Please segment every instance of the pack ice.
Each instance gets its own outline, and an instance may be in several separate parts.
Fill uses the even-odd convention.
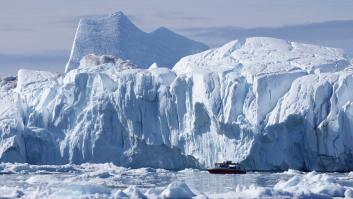
[[[208,47],[202,43],[196,42],[175,33],[166,28],[162,27],[150,33],[145,33],[137,27],[121,12],[118,12],[108,16],[84,18],[80,20],[76,33],[70,57],[65,70],[67,72],[78,67],[80,65],[80,61],[86,54],[107,55],[111,55],[125,59],[129,59],[141,67],[146,68],[155,62],[159,65],[167,67],[171,67],[182,57],[191,54],[203,51],[208,49]]]
[[[128,61],[112,56],[87,55],[81,61],[81,65],[63,74],[57,74],[41,71],[19,70],[16,85],[13,78],[2,79],[0,93],[0,124],[1,128],[0,147],[0,162],[25,162],[33,164],[57,164],[93,162],[112,162],[117,165],[132,167],[157,167],[171,169],[180,169],[188,167],[207,167],[218,161],[229,160],[242,162],[247,169],[262,170],[284,170],[291,169],[332,171],[353,169],[353,105],[353,67],[341,50],[268,38],[249,38],[243,41],[233,41],[220,47],[182,58],[172,69],[158,67],[157,63],[146,69],[142,69]]]

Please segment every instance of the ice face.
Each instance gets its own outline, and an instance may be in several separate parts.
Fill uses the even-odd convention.
[[[271,38],[250,38],[242,42],[234,41],[218,48],[182,58],[172,69],[165,68],[154,65],[148,69],[129,67],[129,63],[116,58],[112,62],[102,57],[88,57],[81,67],[71,70],[63,75],[40,71],[19,70],[16,89],[0,89],[1,98],[0,117],[1,130],[0,147],[0,161],[27,162],[35,164],[95,163],[112,162],[118,165],[132,167],[153,167],[173,169],[182,169],[188,167],[210,167],[217,161],[231,160],[243,163],[246,169],[265,170],[285,170],[289,168],[301,170],[320,170],[329,171],[353,169],[352,146],[352,104],[353,72],[352,67],[341,50],[304,44],[300,44]]]
[[[341,50],[268,38],[249,38],[244,41],[234,41],[218,48],[182,58],[173,68],[178,76],[183,75],[194,78],[198,76],[207,77],[216,74],[222,74],[221,85],[229,81],[224,74],[231,72],[236,74],[230,79],[238,81],[244,79],[245,88],[238,97],[227,101],[234,104],[230,105],[226,104],[223,96],[218,105],[213,98],[223,91],[226,95],[230,93],[226,86],[219,86],[209,79],[204,81],[213,86],[205,89],[202,81],[198,80],[197,95],[204,104],[208,104],[214,115],[218,116],[218,122],[231,116],[231,119],[225,120],[228,125],[235,124],[236,119],[242,118],[240,128],[235,128],[227,131],[240,135],[244,134],[244,129],[250,129],[248,135],[253,142],[248,141],[249,150],[240,149],[238,153],[246,153],[244,163],[248,168],[272,170],[289,168],[323,170],[343,170],[350,168],[347,157],[347,150],[351,145],[351,139],[350,122],[340,117],[351,118],[347,114],[347,109],[352,100],[352,95],[345,90],[350,87],[352,75],[350,63]],[[215,130],[219,132],[224,132],[225,127]],[[228,108],[233,111],[225,112]],[[348,123],[348,127],[342,123]],[[236,112],[235,107],[239,107]]]
[[[202,43],[196,42],[175,33],[165,28],[160,28],[155,31],[147,34],[138,28],[121,12],[118,12],[112,15],[103,17],[87,18],[81,19],[78,26],[70,57],[65,70],[67,72],[73,69],[78,68],[80,60],[87,54],[106,55],[112,55],[126,60],[130,60],[141,67],[148,68],[152,63],[156,62],[158,65],[166,67],[172,67],[181,57],[206,50],[208,47]]]

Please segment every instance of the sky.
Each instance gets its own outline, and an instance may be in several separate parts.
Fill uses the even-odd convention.
[[[181,0],[175,1],[163,0],[58,0],[1,0],[0,13],[0,76],[15,75],[19,68],[25,68],[63,72],[69,55],[77,24],[80,18],[87,16],[106,15],[122,10],[133,22],[144,31],[149,32],[161,26],[166,27],[176,32],[202,42],[212,47],[218,46],[230,40],[252,36],[271,36],[291,40],[343,48],[350,54],[353,50],[353,0],[220,0],[215,1],[207,0]]]

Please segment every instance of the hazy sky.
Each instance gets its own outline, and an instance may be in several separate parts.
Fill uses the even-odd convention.
[[[252,35],[258,30],[265,30],[257,27],[277,27],[298,24],[344,20],[353,20],[353,0],[220,0],[215,1],[207,0],[179,0],[173,1],[165,0],[65,0],[1,0],[0,13],[0,76],[16,73],[17,69],[22,67],[56,71],[62,72],[70,50],[75,31],[79,18],[86,16],[109,14],[118,11],[123,11],[137,26],[146,31],[151,31],[160,26],[165,26],[177,32],[201,41],[212,46],[220,44],[230,39],[236,38],[237,31],[242,30],[250,31]],[[343,23],[339,28],[329,25],[325,29],[333,27],[337,31],[341,32],[349,28],[349,33],[353,33],[352,24]],[[353,42],[353,35],[348,40]],[[303,26],[292,26],[296,29]],[[241,32],[246,36],[247,32]],[[336,35],[331,33],[332,37]]]

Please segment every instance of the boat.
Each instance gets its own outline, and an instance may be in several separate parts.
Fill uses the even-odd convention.
[[[215,167],[210,169],[208,169],[208,172],[212,174],[245,174],[246,172],[246,170],[238,163],[234,163],[231,161],[224,161],[226,162],[219,163],[215,163]]]

